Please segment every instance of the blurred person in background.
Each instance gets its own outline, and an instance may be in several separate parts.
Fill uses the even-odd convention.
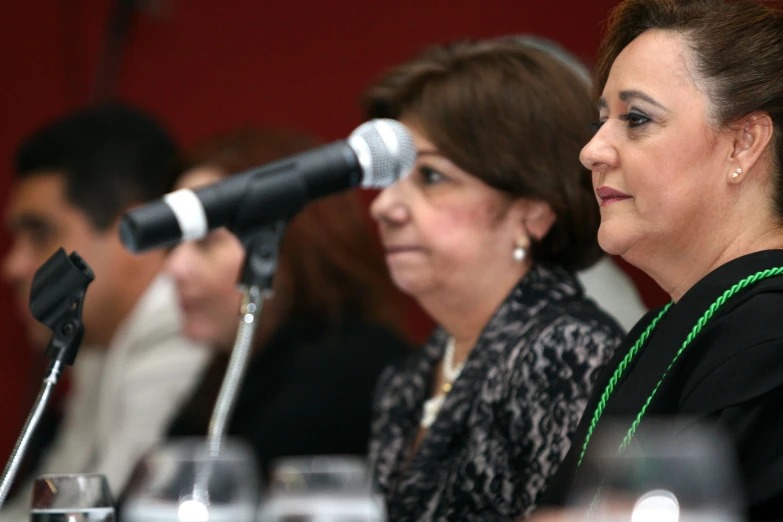
[[[378,224],[392,278],[398,287],[415,298],[440,326],[422,351],[410,357],[406,365],[388,370],[380,378],[374,415],[370,455],[378,486],[385,496],[391,521],[469,521],[506,520],[528,514],[570,447],[570,436],[578,423],[597,376],[623,336],[621,327],[585,295],[574,273],[592,266],[602,255],[595,238],[600,217],[586,170],[577,159],[580,148],[589,140],[596,110],[585,83],[563,62],[546,52],[511,38],[437,46],[390,71],[365,94],[367,117],[395,117],[412,131],[419,156],[410,175],[383,190],[370,209]]]
[[[166,257],[163,251],[134,256],[122,247],[118,233],[118,218],[133,205],[162,196],[172,185],[178,157],[177,145],[157,121],[142,111],[120,104],[101,104],[67,115],[28,136],[15,153],[16,178],[5,212],[5,221],[13,242],[2,264],[3,278],[16,290],[18,310],[24,318],[31,343],[43,349],[52,333],[32,317],[28,304],[34,272],[59,248],[80,253],[96,275],[86,294],[83,313],[85,332],[82,346],[73,368],[72,385],[56,440],[44,455],[34,474],[95,472],[105,474],[114,493],[121,491],[138,457],[165,436],[166,427],[191,390],[206,360],[206,352],[199,344],[183,338],[175,290],[171,280],[159,275]],[[27,520],[31,485],[29,480],[17,496],[0,511],[0,520]]]
[[[355,190],[313,201],[291,220],[283,236],[273,287],[273,297],[265,302],[254,344],[254,351],[227,433],[249,442],[257,455],[259,471],[268,474],[270,461],[281,456],[328,454],[367,455],[373,386],[384,367],[409,354],[409,346],[401,337],[402,297],[389,279],[371,222]],[[226,229],[215,229],[204,240],[178,245],[168,256],[167,271],[174,277],[185,319],[185,334],[193,340],[210,344],[214,357],[198,389],[170,427],[169,436],[205,435],[237,331],[240,302],[238,282],[245,255],[242,241]],[[184,173],[176,186],[191,189],[214,183],[232,174],[313,148],[314,140],[298,132],[279,129],[242,129],[210,140],[196,149],[190,159],[197,166]]]

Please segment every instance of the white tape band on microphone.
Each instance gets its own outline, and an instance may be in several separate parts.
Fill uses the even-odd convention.
[[[208,232],[208,222],[202,205],[195,193],[189,189],[181,189],[174,192],[167,194],[163,197],[164,202],[169,206],[175,216],[182,234],[182,241],[194,240],[203,238]]]

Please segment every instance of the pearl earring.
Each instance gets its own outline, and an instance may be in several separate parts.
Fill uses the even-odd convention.
[[[525,248],[519,245],[513,249],[512,255],[514,260],[518,262],[523,262],[526,256],[526,252]]]
[[[737,180],[742,172],[742,168],[737,168],[737,169],[731,176],[733,180]]]

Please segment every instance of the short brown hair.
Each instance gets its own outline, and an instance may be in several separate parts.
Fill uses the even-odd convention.
[[[780,161],[783,156],[783,12],[753,1],[699,0],[625,0],[612,11],[606,34],[601,44],[594,78],[597,97],[603,91],[613,63],[624,48],[645,31],[655,29],[671,31],[681,35],[694,57],[694,72],[696,83],[704,87],[711,102],[712,116],[719,127],[730,125],[745,116],[757,111],[768,113],[774,123],[773,164],[776,171],[774,205],[779,217],[783,217],[783,181],[780,174]]]
[[[363,101],[367,117],[414,118],[437,148],[460,168],[514,198],[526,198],[548,202],[556,216],[556,221],[547,235],[531,249],[535,261],[576,270],[588,267],[603,255],[596,241],[600,217],[589,174],[579,161],[580,150],[592,137],[591,124],[597,119],[597,110],[586,83],[563,62],[545,51],[511,38],[482,41],[464,41],[428,49],[421,55],[391,70],[365,94]]]
[[[393,284],[388,274],[382,252],[368,215],[356,191],[349,191],[316,200],[306,205],[289,223],[280,248],[279,264],[291,276],[285,279],[287,285],[275,298],[283,309],[284,318],[305,319],[328,328],[338,328],[348,321],[360,318],[389,326],[402,333],[402,295]],[[209,165],[227,173],[236,173],[298,153],[315,146],[318,141],[300,131],[272,128],[243,128],[211,139],[194,148],[188,159],[190,165]]]

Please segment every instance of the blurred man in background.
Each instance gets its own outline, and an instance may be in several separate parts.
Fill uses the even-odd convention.
[[[119,218],[129,207],[161,196],[170,188],[178,157],[177,146],[165,130],[147,114],[121,104],[95,106],[66,116],[30,135],[17,150],[15,161],[16,181],[5,209],[5,221],[13,240],[2,267],[3,278],[16,290],[17,305],[26,323],[30,343],[44,348],[51,333],[30,315],[28,301],[34,272],[59,247],[78,252],[95,272],[95,280],[87,290],[84,307],[85,337],[73,371],[72,390],[66,401],[63,421],[53,445],[47,450],[33,473],[96,472],[105,474],[114,493],[120,493],[138,457],[161,438],[172,416],[195,383],[207,357],[202,348],[181,336],[179,314],[171,281],[159,275],[166,254],[161,250],[134,257],[121,246],[117,229]],[[30,498],[29,479],[13,500],[0,513],[0,520],[26,520]]]

